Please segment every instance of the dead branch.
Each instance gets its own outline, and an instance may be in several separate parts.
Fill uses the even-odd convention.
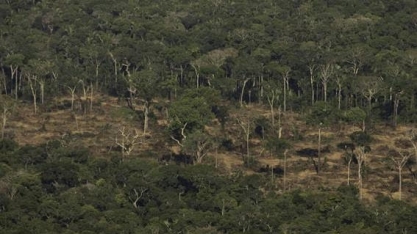
[[[186,139],[187,138],[185,134],[185,130],[187,125],[189,124],[186,122],[181,129],[181,131],[182,139],[180,140],[176,139],[175,137],[171,135],[170,138],[174,140],[179,146],[183,147],[182,141]]]
[[[140,136],[141,136],[135,128],[133,131],[129,131],[124,127],[123,127],[119,129],[119,133],[121,136],[121,142],[116,135],[115,142],[116,144],[121,147],[123,157],[125,154],[129,156],[131,152],[132,152],[136,145],[137,145],[143,142],[140,141]]]

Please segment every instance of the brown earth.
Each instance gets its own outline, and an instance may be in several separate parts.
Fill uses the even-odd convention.
[[[116,138],[120,139],[120,129],[124,126],[130,130],[136,129],[140,136],[142,129],[140,121],[131,117],[129,109],[115,98],[101,96],[97,96],[92,112],[72,111],[68,108],[57,108],[64,102],[69,100],[58,100],[47,108],[41,106],[39,113],[34,115],[31,104],[20,104],[17,111],[9,118],[6,130],[20,145],[31,144],[40,144],[57,139],[69,144],[77,145],[81,143],[87,146],[95,156],[102,156],[111,151],[117,149]],[[292,149],[288,152],[287,167],[287,189],[329,187],[336,187],[347,183],[347,167],[343,159],[344,152],[336,147],[338,142],[349,141],[348,134],[361,129],[345,125],[335,129],[322,129],[322,146],[329,146],[330,153],[324,154],[322,159],[327,161],[320,174],[316,174],[310,160],[296,155],[296,151],[305,148],[317,148],[318,130],[306,125],[297,114],[288,112],[281,120],[283,128],[282,133],[284,138],[293,139],[296,129],[303,137],[303,141],[294,141]],[[366,162],[370,170],[365,174],[363,189],[365,200],[372,201],[379,195],[383,195],[398,198],[397,172],[392,161],[387,160],[387,149],[394,146],[394,139],[403,137],[413,126],[401,125],[395,130],[385,126],[377,126],[378,131],[372,134],[374,142]],[[160,111],[154,109],[157,119],[150,127],[150,132],[146,137],[142,136],[137,146],[129,157],[140,155],[147,151],[154,151],[158,154],[163,153],[179,153],[180,149],[176,143],[163,135],[163,129],[168,123],[164,110]],[[214,121],[211,126],[207,126],[206,131],[212,135],[225,135],[236,144],[244,145],[241,134],[242,130],[236,120],[247,121],[261,116],[270,119],[268,106],[250,105],[243,108],[232,108],[230,120],[224,132],[220,131],[219,122]],[[220,149],[215,156],[214,150],[210,156],[212,162],[216,161],[219,168],[229,172],[236,170],[242,170],[247,173],[254,173],[254,170],[244,169],[242,161],[242,155],[237,152],[230,152]],[[252,135],[250,144],[252,154],[257,158],[260,166],[270,165],[283,167],[283,160],[272,156],[264,149],[262,140]],[[417,186],[408,169],[403,170],[403,199],[417,204],[417,199],[413,196],[417,190]],[[352,164],[350,179],[351,184],[357,184],[357,165]],[[283,179],[279,177],[276,181],[278,188],[282,188]],[[141,110],[139,104],[136,110]]]

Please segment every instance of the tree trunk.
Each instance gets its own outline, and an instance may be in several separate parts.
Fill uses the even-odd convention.
[[[17,101],[18,97],[18,78],[17,74],[18,70],[18,66],[17,65],[14,69],[12,64],[11,66],[10,64],[11,74],[11,78],[12,80],[15,79],[15,98]]]
[[[357,148],[356,154],[358,165],[358,176],[359,198],[362,199],[363,195],[362,187],[363,187],[362,169],[362,164],[365,165],[366,155],[365,147],[363,146]]]
[[[309,65],[311,66],[309,66],[310,78],[311,94],[311,103],[313,106],[315,99],[314,84],[314,66]]]
[[[370,114],[372,110],[372,96],[370,96],[367,98],[368,104],[368,109],[369,113],[367,114]]]
[[[67,88],[70,90],[71,96],[71,109],[73,112],[74,108],[75,94],[76,86],[75,86],[72,88],[68,86]]]
[[[40,90],[41,94],[40,92],[41,98],[41,104],[44,104],[44,93],[45,85],[45,81],[41,80],[43,81],[39,81]]]
[[[92,113],[93,107],[93,93],[94,95],[93,90],[93,83],[90,83],[90,95],[89,100],[90,98],[89,102],[90,101],[89,105],[90,113]]]
[[[327,102],[327,89],[328,83],[330,78],[333,73],[333,65],[329,63],[326,64],[320,67],[320,69],[322,85],[323,85],[323,92],[324,102]]]
[[[287,91],[289,88],[289,83],[288,85],[289,79],[288,81],[289,77],[289,71],[283,75],[283,110],[285,113],[287,109],[286,104],[287,106]]]
[[[248,163],[250,158],[250,144],[249,146],[250,138],[250,121],[247,122],[246,126],[244,125],[246,124],[238,120],[238,122],[241,127],[242,128],[245,135],[246,147],[246,159],[243,161],[247,161],[245,162]]]
[[[270,107],[271,119],[271,123],[274,128],[275,124],[275,120],[274,105],[274,103],[276,98],[276,94],[274,89],[271,93],[271,96],[268,95],[267,98],[268,103]]]
[[[261,104],[264,96],[264,92],[263,81],[263,75],[260,75],[259,78],[259,88],[260,96],[258,100],[259,102],[259,104]]]
[[[143,109],[144,111],[144,119],[143,134],[146,135],[148,128],[149,116],[149,112],[150,106],[148,101],[145,101]]]
[[[282,136],[282,132],[281,119],[281,106],[279,106],[278,109],[278,137],[280,140]]]
[[[362,191],[362,169],[361,171],[362,166],[361,163],[362,165],[362,160],[359,160],[358,163],[358,175],[359,191],[359,197],[361,201],[363,196]]]
[[[243,107],[243,97],[245,88],[247,83],[250,79],[251,78],[248,78],[244,80],[243,85],[241,92],[240,99],[240,106]]]
[[[117,61],[114,57],[112,53],[111,52],[109,53],[113,62],[114,72],[115,83],[117,84],[118,80],[118,72],[117,65]]]
[[[246,151],[247,159],[251,158],[250,157],[249,138],[250,134],[249,131],[250,125],[248,121],[248,124],[246,136],[246,149],[247,153]]]
[[[285,150],[284,155],[284,172],[283,177],[284,191],[286,191],[286,180],[287,164],[287,152],[289,151]]]
[[[197,65],[191,64],[191,65],[193,68],[195,72],[196,78],[196,87],[198,90],[200,83],[200,79],[199,66]]]
[[[399,200],[403,199],[402,198],[402,168],[401,166],[399,167],[398,168],[399,184]]]
[[[321,127],[319,127],[318,145],[318,161],[317,170],[317,174],[319,174],[321,166]]]
[[[348,175],[347,182],[348,187],[350,184],[350,167],[352,159],[350,158],[348,162],[348,168],[347,177]]]
[[[28,75],[28,80],[32,95],[33,99],[34,113],[37,114],[37,95],[36,84],[37,80],[36,76],[32,75]]]
[[[95,63],[95,79],[96,83],[95,81],[96,84],[95,85],[97,90],[99,87],[99,78],[98,80],[99,72],[99,68],[101,64],[96,58]]]
[[[398,109],[400,100],[399,99],[399,94],[396,94],[394,98],[393,105],[393,124],[392,122],[394,129],[397,127]]]
[[[341,95],[342,87],[340,83],[338,86],[338,108],[340,111],[341,107]]]

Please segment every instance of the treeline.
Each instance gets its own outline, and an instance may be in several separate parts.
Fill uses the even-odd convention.
[[[28,100],[45,105],[52,99],[64,94],[80,101],[91,100],[94,93],[101,92],[128,98],[138,97],[148,105],[156,97],[174,99],[185,89],[196,89],[200,87],[210,87],[219,91],[224,99],[246,103],[255,102],[266,103],[269,97],[274,96],[279,100],[273,105],[280,105],[285,110],[301,111],[320,100],[338,109],[345,110],[356,107],[372,112],[374,116],[390,122],[395,126],[398,120],[413,121],[415,117],[417,38],[417,27],[416,2],[411,0],[367,2],[358,0],[348,1],[241,1],[237,2],[225,0],[201,1],[113,1],[37,1],[17,0],[0,2],[0,41],[1,93],[19,100]]]
[[[356,188],[343,186],[336,189],[323,188],[317,191],[306,191],[276,192],[268,176],[255,174],[246,176],[238,170],[226,175],[209,165],[183,166],[174,164],[168,165],[159,165],[154,161],[143,157],[122,160],[120,156],[113,155],[110,160],[90,156],[88,150],[79,146],[64,146],[60,141],[53,141],[37,146],[30,145],[20,146],[9,140],[2,140],[0,144],[0,233],[7,233],[158,233],[346,233],[354,231],[358,233],[413,233],[417,231],[415,225],[417,208],[406,203],[380,196],[375,204],[368,206],[359,201]]]

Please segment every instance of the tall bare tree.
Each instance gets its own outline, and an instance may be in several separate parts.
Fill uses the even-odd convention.
[[[323,90],[323,101],[326,102],[327,102],[327,95],[328,85],[332,76],[333,76],[334,70],[334,64],[331,64],[330,62],[320,66],[320,79],[322,84]]]
[[[278,89],[270,85],[268,86],[266,91],[267,93],[266,95],[268,103],[270,108],[271,120],[271,125],[274,126],[275,126],[275,105],[279,100],[279,95],[280,93]]]
[[[358,170],[357,175],[358,173],[358,178],[359,196],[361,200],[363,197],[363,174],[363,167],[367,158],[368,154],[368,151],[367,146],[360,146],[358,147],[354,150],[358,165]]]
[[[398,178],[399,182],[398,186],[399,186],[398,190],[399,194],[399,200],[403,199],[402,198],[402,171],[404,167],[408,161],[412,154],[410,151],[406,150],[394,149],[392,149],[388,151],[388,155],[390,159],[394,162],[395,168],[397,169],[398,173]]]
[[[311,62],[308,66],[310,79],[311,96],[311,104],[313,105],[315,101],[315,87],[314,89],[315,76],[314,74],[317,67],[316,64],[312,63]]]
[[[283,111],[286,112],[287,108],[287,96],[289,89],[289,75],[291,71],[291,68],[286,66],[285,66],[281,68],[280,71],[283,83]]]
[[[367,100],[368,104],[368,110],[369,112],[372,108],[372,101],[375,96],[381,89],[383,79],[381,77],[373,76],[359,76],[358,79],[357,86],[359,90],[363,97]]]
[[[244,156],[244,160],[247,164],[248,163],[251,157],[250,150],[250,144],[251,126],[251,122],[249,119],[245,121],[238,119],[237,120],[237,121],[243,131],[245,141],[246,145],[246,155]]]
[[[123,159],[131,154],[131,153],[135,148],[138,144],[142,143],[142,139],[140,134],[139,133],[136,129],[129,129],[125,127],[121,127],[118,129],[118,133],[115,139],[115,143],[121,148],[122,158]]]

